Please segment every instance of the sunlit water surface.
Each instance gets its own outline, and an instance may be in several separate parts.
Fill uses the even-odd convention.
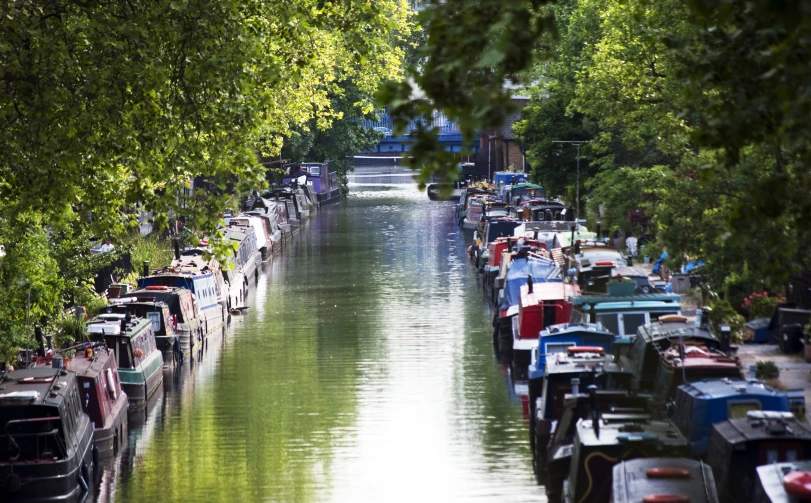
[[[283,254],[268,262],[250,297],[248,313],[235,318],[226,336],[212,340],[201,360],[178,371],[165,371],[164,390],[154,398],[147,412],[130,417],[130,443],[116,459],[109,461],[95,487],[96,501],[260,501],[321,502],[546,501],[542,490],[533,480],[526,428],[520,403],[511,391],[506,373],[495,361],[492,350],[491,317],[465,253],[470,240],[454,222],[452,203],[430,202],[401,168],[360,168],[350,179],[351,196],[339,205],[324,209],[304,227]]]

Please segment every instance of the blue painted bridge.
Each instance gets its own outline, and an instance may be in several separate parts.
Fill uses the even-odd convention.
[[[390,154],[394,156],[399,156],[410,150],[414,140],[409,133],[417,129],[418,124],[414,121],[407,126],[405,136],[393,136],[392,120],[387,113],[380,113],[380,121],[363,121],[363,126],[369,129],[374,129],[384,135],[376,147],[364,153],[381,155]],[[440,112],[434,112],[430,126],[438,130],[439,141],[445,145],[447,151],[454,152],[461,152],[466,146],[468,152],[477,153],[479,149],[478,143],[464,145],[459,127]]]

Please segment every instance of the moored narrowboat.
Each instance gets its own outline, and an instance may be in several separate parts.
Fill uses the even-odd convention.
[[[626,296],[593,296],[583,295],[572,299],[574,306],[573,320],[594,323],[600,323],[608,330],[616,335],[630,340],[636,336],[639,327],[653,323],[665,316],[680,315],[680,296],[668,294],[641,294]]]
[[[286,185],[304,178],[304,184],[311,184],[316,199],[314,202],[321,206],[329,204],[336,203],[340,200],[340,193],[338,179],[338,175],[336,171],[330,171],[328,163],[317,163],[310,162],[297,165],[285,166],[289,174],[284,177],[282,183]]]
[[[145,407],[147,400],[159,387],[163,379],[163,360],[161,352],[157,347],[151,321],[146,319],[132,318],[128,315],[119,322],[106,320],[99,318],[88,322],[87,331],[93,339],[102,339],[115,354],[121,386],[129,398],[129,409],[139,409]]]
[[[751,502],[757,476],[757,467],[763,465],[811,459],[811,427],[788,412],[749,411],[745,418],[731,419],[714,425],[706,457],[708,463],[712,468],[715,476],[720,502],[737,503]]]
[[[541,331],[555,325],[567,323],[571,319],[572,305],[570,299],[579,294],[579,288],[576,283],[572,283],[557,281],[536,283],[534,282],[521,286],[518,315],[513,318],[512,329],[512,358],[515,366],[525,373],[530,362],[530,355],[534,348],[538,346]],[[545,349],[542,354],[546,353]]]
[[[176,314],[172,314],[169,305],[152,297],[137,297],[134,296],[110,300],[110,305],[105,309],[106,313],[115,313],[121,315],[128,313],[132,316],[146,318],[152,322],[157,346],[162,353],[164,362],[169,362],[180,356],[175,354],[175,341],[180,354],[180,338],[182,333],[187,337],[190,332],[182,321],[186,319],[176,303],[175,308]],[[187,305],[191,308],[191,302]]]
[[[748,381],[724,379],[715,379],[679,385],[675,398],[673,420],[690,442],[692,456],[703,456],[707,449],[713,424],[732,418],[743,418],[749,410],[760,410],[789,412],[787,395],[758,381]]]
[[[623,461],[613,467],[613,478],[612,503],[664,502],[719,503],[711,468],[701,461],[679,458],[662,458],[658,457]]]
[[[164,354],[170,354],[173,350],[174,336],[178,337],[181,351],[186,355],[191,356],[195,350],[199,349],[205,331],[205,322],[199,310],[199,303],[195,301],[191,291],[187,288],[158,285],[152,285],[145,288],[130,291],[119,300],[111,300],[110,310],[121,315],[128,313],[140,317],[145,317],[154,322],[156,318],[160,318],[162,329],[155,332],[157,345]],[[171,318],[171,326],[166,324],[164,310],[161,304],[166,304]]]
[[[82,410],[80,392],[75,373],[63,369],[44,366],[0,373],[0,480],[4,481],[0,489],[0,500],[7,502],[75,501],[87,492],[93,468],[93,429],[90,419]]]
[[[671,421],[653,421],[643,414],[602,413],[598,419],[581,420],[577,425],[569,476],[563,484],[563,500],[567,503],[609,503],[612,491],[612,468],[621,460],[667,456],[678,457],[687,456],[688,443]]]
[[[94,428],[94,442],[101,456],[110,456],[116,453],[126,440],[128,425],[128,398],[120,383],[115,357],[112,351],[104,345],[88,345],[73,357],[67,366],[68,370],[75,372],[80,394],[80,400],[83,410],[89,417]]]

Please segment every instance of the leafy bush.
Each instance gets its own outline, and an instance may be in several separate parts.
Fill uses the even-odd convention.
[[[722,324],[728,324],[731,330],[731,343],[738,344],[743,342],[743,329],[745,321],[744,317],[737,312],[726,300],[718,299],[711,304],[711,311],[709,315],[709,319],[714,332],[719,335]]]
[[[756,377],[759,379],[777,379],[780,374],[780,370],[774,362],[769,360],[770,361],[756,361]]]
[[[785,303],[785,298],[780,294],[770,297],[767,291],[753,293],[743,299],[741,306],[749,315],[749,319],[753,319],[765,317],[770,317],[778,304]]]

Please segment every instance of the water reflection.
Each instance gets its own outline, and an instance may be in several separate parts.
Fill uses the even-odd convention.
[[[401,168],[365,168],[350,178],[352,192],[346,203],[325,210],[309,223],[282,256],[267,264],[256,290],[252,291],[247,314],[235,319],[227,335],[210,346],[200,363],[167,376],[164,392],[141,426],[132,425],[129,445],[108,468],[99,485],[98,501],[469,501],[545,501],[542,489],[535,486],[520,403],[511,402],[504,374],[493,358],[490,320],[473,273],[465,259],[466,238],[454,223],[451,203],[430,203]]]

